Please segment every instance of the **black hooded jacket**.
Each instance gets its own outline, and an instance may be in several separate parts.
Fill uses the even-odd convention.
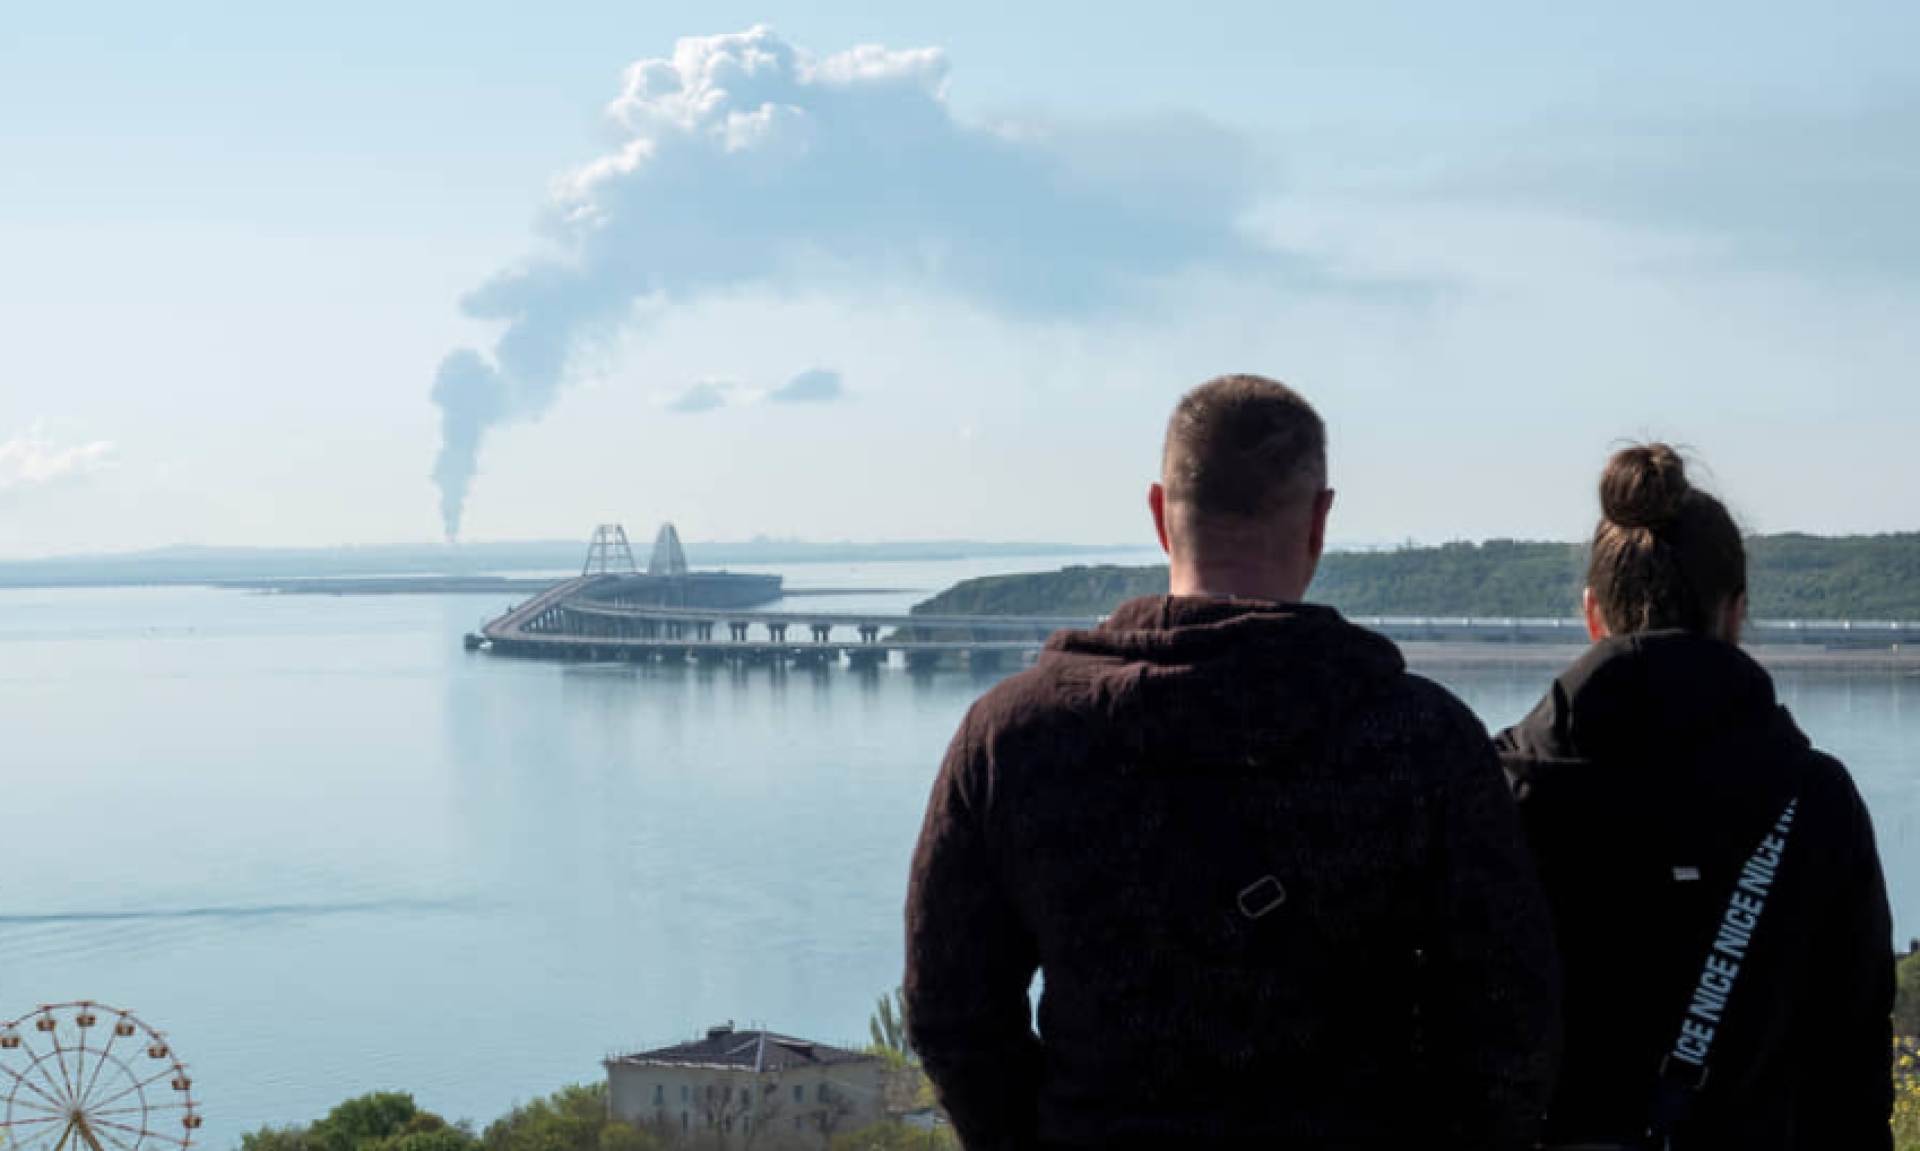
[[[1528,718],[1498,738],[1554,908],[1566,982],[1564,1063],[1547,1124],[1551,1142],[1632,1140],[1648,1120],[1659,1068],[1680,1034],[1743,867],[1791,800],[1798,802],[1784,852],[1750,941],[1740,947],[1739,970],[1713,1037],[1707,1077],[1673,1146],[1679,1149],[1871,1151],[1888,1147],[1890,1024],[1894,971],[1888,902],[1868,814],[1844,766],[1813,748],[1775,697],[1768,673],[1736,646],[1687,632],[1656,632],[1603,640],[1561,677]]]
[[[1396,647],[1321,607],[1153,596],[1123,605],[1099,630],[1056,635],[1035,667],[996,686],[966,716],[936,780],[916,854],[907,909],[906,1007],[911,1039],[969,1151],[1035,1147],[1241,1148],[1518,1151],[1535,1133],[1551,1079],[1558,989],[1547,911],[1505,782],[1482,725],[1444,689],[1406,673]],[[1037,967],[1044,979],[1036,1036],[1027,997]]]

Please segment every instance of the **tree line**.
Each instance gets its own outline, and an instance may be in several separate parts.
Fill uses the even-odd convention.
[[[1309,597],[1355,616],[1385,615],[1562,618],[1577,614],[1584,584],[1586,545],[1492,539],[1486,542],[1330,553],[1323,558]],[[1872,536],[1824,537],[1790,534],[1748,538],[1750,613],[1757,619],[1875,619],[1920,620],[1920,532]],[[1103,615],[1131,597],[1167,592],[1166,567],[1076,566],[1054,572],[984,577],[967,580],[914,607],[914,614],[1050,615]]]

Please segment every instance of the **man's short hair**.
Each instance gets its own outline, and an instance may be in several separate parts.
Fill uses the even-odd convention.
[[[1306,400],[1286,385],[1264,377],[1237,374],[1219,377],[1190,390],[1179,402],[1169,422],[1162,460],[1162,480],[1168,504],[1204,518],[1259,519],[1301,506],[1325,489],[1327,473],[1324,423]]]

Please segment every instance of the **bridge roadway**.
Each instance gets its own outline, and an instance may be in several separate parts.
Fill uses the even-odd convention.
[[[862,613],[776,612],[610,605],[590,602],[568,603],[567,611],[588,617],[690,624],[726,622],[730,625],[810,628],[816,626],[855,628],[914,628],[955,630],[1036,632],[1043,636],[1062,629],[1093,627],[1100,621],[1094,616],[981,616]]]
[[[558,584],[485,626],[469,646],[483,644],[497,654],[585,660],[645,660],[720,659],[737,662],[816,663],[847,661],[856,665],[877,666],[899,651],[911,666],[930,666],[944,657],[959,656],[973,667],[997,667],[1005,659],[1024,659],[1035,652],[1046,635],[1063,626],[1091,625],[1091,619],[1046,617],[916,617],[887,614],[849,615],[610,605],[592,600],[590,593],[608,577],[586,576]],[[911,625],[949,629],[966,624],[969,639],[882,639],[883,628]],[[787,628],[796,625],[811,632],[812,642],[788,641]],[[729,624],[731,640],[715,641],[712,633],[720,621]],[[854,631],[859,641],[834,640],[835,629]],[[750,629],[757,626],[766,630],[765,641],[752,639]],[[982,633],[1002,632],[1001,639]]]
[[[598,601],[590,594],[611,577],[587,575],[552,587],[485,627],[477,640],[501,654],[593,659],[722,659],[755,662],[820,662],[844,658],[857,664],[878,664],[897,651],[913,666],[927,666],[946,656],[959,655],[979,666],[1030,657],[1052,631],[1093,626],[1097,619],[1073,616],[973,616],[762,611],[644,606]],[[1584,623],[1579,619],[1386,616],[1351,618],[1400,642],[1472,642],[1576,645],[1586,642]],[[1748,624],[1748,643],[1884,648],[1920,643],[1920,623],[1877,621],[1760,621]],[[901,629],[933,632],[933,636],[904,638]],[[811,639],[788,641],[789,627]],[[725,624],[728,638],[716,639],[715,630]],[[764,630],[764,640],[752,636],[755,628]]]

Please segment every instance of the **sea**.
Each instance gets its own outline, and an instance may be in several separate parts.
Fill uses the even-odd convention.
[[[410,1091],[422,1107],[483,1126],[518,1102],[600,1076],[605,1056],[680,1041],[728,1020],[827,1042],[863,1044],[874,1003],[901,981],[902,906],[908,862],[935,767],[963,711],[992,682],[960,669],[930,674],[539,663],[465,652],[461,637],[508,606],[508,597],[273,595],[181,587],[0,592],[0,1023],[43,1004],[88,999],[135,1011],[188,1063],[206,1120],[195,1145],[228,1148],[255,1127],[313,1121],[342,1099],[371,1090]],[[1911,671],[1864,667],[1780,672],[1781,695],[1816,741],[1847,761],[1873,811],[1901,942],[1920,931],[1920,679]],[[901,610],[969,575],[1154,558],[1133,554],[783,566],[789,588],[871,590],[790,602],[811,611]],[[1552,669],[1491,665],[1433,670],[1494,728],[1518,719],[1539,696]]]

